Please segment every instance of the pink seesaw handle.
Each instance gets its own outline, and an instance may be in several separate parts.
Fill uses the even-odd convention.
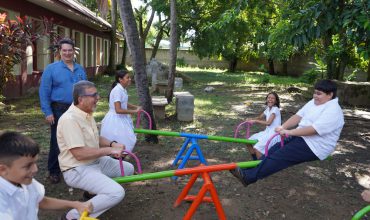
[[[249,121],[245,121],[241,123],[240,123],[235,130],[234,134],[234,138],[237,138],[238,134],[239,131],[242,125],[247,124],[246,134],[246,138],[247,140],[250,136],[250,127],[253,123]]]
[[[123,150],[122,153],[126,153],[131,156],[135,159],[137,165],[138,173],[141,174],[142,172],[140,160],[138,158],[135,154],[129,151]],[[120,157],[119,160],[120,168],[121,172],[121,176],[124,176],[124,171],[122,157]]]
[[[148,112],[145,111],[141,109],[141,110],[138,111],[137,121],[136,124],[136,128],[139,128],[140,124],[141,116],[141,112],[144,112],[147,117],[149,121],[149,128],[151,131],[152,127],[152,120]]]
[[[268,155],[268,152],[269,148],[268,148],[270,143],[275,136],[276,138],[276,136],[281,134],[278,133],[276,133],[270,137],[265,146],[265,157],[269,156]],[[289,136],[287,135],[283,136],[281,136],[280,146],[283,147],[284,145],[284,138],[286,138]]]

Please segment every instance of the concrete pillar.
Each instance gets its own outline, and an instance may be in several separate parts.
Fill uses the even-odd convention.
[[[194,96],[188,92],[175,92],[174,94],[176,98],[176,107],[177,119],[180,121],[193,121],[194,109]]]

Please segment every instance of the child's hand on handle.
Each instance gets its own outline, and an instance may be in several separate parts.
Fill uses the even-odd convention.
[[[246,121],[251,124],[253,124],[257,121],[255,119],[251,118],[247,118]]]
[[[362,197],[364,201],[369,202],[370,204],[370,190],[364,190],[361,194]]]
[[[88,202],[80,202],[76,201],[76,203],[75,207],[79,213],[81,215],[84,211],[88,211],[86,212],[91,213],[93,211],[93,207],[91,202],[87,201]]]
[[[134,113],[138,113],[141,109],[142,111],[142,107],[141,106],[137,106],[135,110],[134,109]]]

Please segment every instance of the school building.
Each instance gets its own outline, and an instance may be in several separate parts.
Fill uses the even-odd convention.
[[[111,25],[106,21],[84,6],[73,0],[7,0],[5,1],[0,1],[0,13],[7,13],[7,19],[16,20],[16,16],[27,16],[31,18],[35,27],[38,26],[43,27],[42,22],[42,17],[52,18],[55,25],[55,32],[61,37],[69,37],[75,41],[75,45],[78,49],[78,53],[76,57],[77,62],[85,68],[87,73],[90,78],[99,72],[102,72],[108,64],[110,45],[110,37]],[[30,89],[38,87],[42,73],[46,66],[56,60],[55,54],[49,48],[52,44],[49,37],[43,37],[26,48],[26,58],[19,64],[14,67],[15,82],[8,82],[4,90],[4,96],[8,98],[23,96],[27,94]],[[116,64],[121,60],[122,50],[119,43],[116,43]],[[117,42],[123,41],[123,37],[117,35]]]

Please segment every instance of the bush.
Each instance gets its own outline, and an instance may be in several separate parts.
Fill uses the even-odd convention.
[[[259,71],[265,73],[267,73],[267,70],[264,64],[261,64],[258,68]]]
[[[270,81],[270,75],[267,73],[265,73],[259,78],[258,83],[261,84],[268,84]]]
[[[186,67],[187,65],[185,61],[185,58],[183,57],[181,58],[177,58],[176,61],[176,66],[182,67]]]
[[[355,81],[357,78],[357,73],[360,71],[357,69],[355,69],[352,73],[347,76],[344,77],[344,80],[347,81]]]
[[[124,66],[126,65],[121,64],[117,64],[119,65],[116,65],[116,70],[126,70],[128,69]]]
[[[320,71],[315,68],[308,70],[304,72],[300,78],[300,81],[308,84],[313,84],[319,77],[321,73]]]

